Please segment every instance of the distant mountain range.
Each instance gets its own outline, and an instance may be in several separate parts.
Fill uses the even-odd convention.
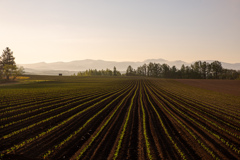
[[[191,65],[191,63],[188,63],[180,60],[178,61],[170,61],[162,59],[150,59],[140,62],[127,61],[121,62],[99,60],[97,60],[85,59],[87,60],[80,60],[68,62],[61,62],[47,63],[43,62],[31,64],[20,64],[21,67],[22,65],[25,69],[26,74],[48,75],[58,75],[58,73],[62,73],[64,75],[71,75],[80,71],[84,71],[90,69],[95,69],[99,70],[103,69],[107,69],[107,68],[112,70],[114,66],[120,71],[124,73],[129,65],[136,69],[138,67],[144,64],[145,63],[147,64],[151,62],[155,63],[159,63],[161,64],[165,63],[171,66],[175,65],[177,68],[181,68],[181,64],[187,65]],[[231,69],[240,70],[240,63],[233,63],[235,64],[229,63],[221,62],[223,67],[229,69]],[[213,60],[208,60],[209,63],[213,62]]]

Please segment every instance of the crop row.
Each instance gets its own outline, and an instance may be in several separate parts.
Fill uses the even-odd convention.
[[[126,86],[122,86],[124,87],[118,90],[119,91],[114,90],[113,92],[109,92],[104,94],[103,93],[99,96],[98,97],[93,99],[92,97],[88,98],[88,100],[84,103],[80,103],[80,105],[78,105],[69,109],[66,111],[62,112],[59,114],[49,117],[38,122],[25,127],[3,136],[1,139],[5,139],[9,138],[26,130],[26,131],[36,126],[51,120],[58,117],[62,117],[65,114],[87,104],[91,104],[92,102],[96,101],[97,103],[96,102],[93,106],[89,107],[82,111],[78,114],[73,115],[73,116],[59,124],[47,130],[47,132],[43,132],[34,138],[31,138],[27,140],[22,142],[14,147],[11,147],[11,149],[7,149],[7,153],[9,153],[16,149],[21,147],[28,143],[32,142],[33,140],[43,136],[44,135],[64,124],[68,121],[69,121],[73,118],[78,116],[81,113],[86,111],[104,100],[101,100],[103,97],[108,97],[104,99],[108,99],[119,93],[123,90],[130,87],[129,84]],[[60,107],[65,107],[69,105],[68,103],[67,105],[62,106]],[[102,101],[97,102],[99,100],[100,100]]]
[[[237,138],[239,138],[240,137],[236,134],[229,131],[224,128],[221,127],[204,117],[203,115],[196,113],[190,109],[191,106],[187,105],[189,106],[182,105],[180,102],[182,101],[177,101],[170,97],[167,97],[167,94],[163,94],[161,95],[158,93],[156,93],[157,92],[159,92],[159,90],[155,88],[151,88],[153,89],[158,96],[172,108],[178,112],[182,117],[186,118],[197,126],[204,131],[208,133],[217,139],[231,149],[239,154],[240,153],[238,147],[233,144],[229,138],[228,140],[219,134],[220,133],[219,130],[213,131],[211,126],[211,128],[210,128],[207,126],[200,123],[201,122],[200,119],[202,118],[205,122],[210,124],[213,125],[219,129],[220,129]],[[188,111],[192,111],[190,112],[194,113],[194,116],[190,116],[188,112]],[[167,99],[165,98],[166,96],[167,98]],[[211,153],[213,156],[212,152]],[[203,144],[202,146],[204,146]],[[213,157],[215,157],[214,155]],[[177,107],[178,106],[180,107]],[[196,118],[197,117],[199,118]],[[209,152],[209,149],[208,150]]]
[[[75,154],[76,158],[74,159],[80,159],[88,148],[89,148],[94,141],[99,135],[107,125],[117,112],[122,105],[123,103],[129,96],[134,90],[134,89],[137,90],[137,87],[136,86],[134,87],[129,91],[130,90],[126,91],[129,93],[124,97],[122,99],[115,109],[110,116],[109,115],[107,119],[103,124],[102,126],[101,124],[101,127],[98,132],[94,134],[89,142],[89,143],[86,144],[84,148],[81,149]],[[136,90],[135,93],[136,95]],[[130,106],[131,108],[131,105]]]
[[[98,97],[104,94],[109,95],[107,94],[112,94],[108,92],[96,92],[94,93],[83,96],[78,97],[73,99],[72,98],[69,100],[60,100],[60,102],[58,103],[55,101],[49,105],[44,104],[46,103],[40,105],[36,105],[37,108],[32,110],[28,110],[28,111],[13,115],[13,116],[2,118],[0,121],[8,120],[9,119],[14,118],[25,115],[30,113],[34,113],[34,112],[43,110],[43,112],[38,113],[40,114],[35,114],[31,116],[28,115],[27,117],[16,121],[13,121],[7,124],[1,125],[0,128],[8,127],[8,126],[19,123],[25,121],[41,116],[45,114],[50,114],[48,113],[54,112],[63,108],[67,108],[69,106],[79,104],[84,102]],[[49,110],[46,109],[50,109],[51,110]],[[114,90],[113,92],[115,92]],[[44,107],[41,107],[42,106]]]
[[[184,99],[177,95],[174,95],[169,92],[164,92],[161,90],[164,96],[183,108],[184,108],[184,111],[188,111],[196,115],[194,116],[199,117],[198,119],[199,121],[199,118],[203,119],[204,122],[207,122],[217,128],[239,139],[240,139],[240,136],[226,129],[226,127],[231,127],[233,131],[238,131],[240,130],[238,126],[230,122],[238,122],[237,120],[230,118],[229,118],[224,115],[221,117],[214,115],[217,114],[219,115],[218,112],[210,112],[209,110],[205,111],[205,108],[208,108],[208,106],[200,105],[197,103],[189,102],[189,100],[184,98]],[[222,127],[219,125],[223,125],[223,124],[227,126]],[[222,117],[226,117],[223,120]],[[230,119],[227,122],[226,119]],[[158,92],[160,91],[158,88]],[[209,119],[211,118],[212,120]]]
[[[9,109],[2,108],[5,116],[0,119],[1,124],[0,150],[1,158],[7,158],[15,154],[29,158],[44,159],[79,159],[83,160],[90,159],[147,159],[151,160],[160,159],[233,159],[239,159],[240,151],[239,145],[240,141],[239,116],[238,112],[234,113],[236,107],[230,107],[229,112],[226,106],[198,99],[196,95],[190,95],[185,92],[179,92],[183,86],[170,80],[149,78],[133,77],[108,80],[110,79],[92,78],[80,79],[81,83],[76,82],[67,84],[67,80],[63,82],[70,88],[61,89],[61,93],[57,94],[58,87],[51,92],[56,94],[48,98],[41,95],[42,103],[31,101],[34,96],[17,104],[17,99]],[[80,90],[74,89],[73,85],[80,85],[85,85],[86,90],[83,90],[84,86],[77,86]],[[69,94],[62,92],[65,90],[66,92],[71,91]],[[184,88],[189,91],[192,89]],[[35,96],[39,94],[36,92]],[[52,83],[57,86],[58,84]]]

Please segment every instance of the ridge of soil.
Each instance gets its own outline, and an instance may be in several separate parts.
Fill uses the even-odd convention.
[[[214,91],[222,93],[236,95],[236,96],[240,96],[240,81],[238,80],[225,80],[201,79],[178,79],[175,81],[181,82],[181,83],[196,87],[200,88]]]

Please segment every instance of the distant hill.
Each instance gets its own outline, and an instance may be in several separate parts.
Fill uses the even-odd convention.
[[[137,67],[142,65],[145,63],[147,64],[151,62],[155,63],[159,63],[161,64],[165,63],[171,66],[175,65],[178,68],[180,68],[182,64],[187,65],[191,65],[191,63],[189,63],[182,61],[170,61],[162,59],[150,59],[140,62],[127,61],[121,62],[99,60],[98,60],[85,59],[87,60],[79,60],[68,62],[61,62],[47,63],[43,62],[31,64],[20,64],[21,67],[22,65],[25,69],[26,74],[50,75],[58,75],[58,73],[62,73],[64,75],[71,75],[80,71],[84,71],[88,69],[95,69],[99,70],[104,69],[113,69],[114,65],[120,72],[124,73],[129,65],[136,69]],[[223,67],[226,68],[231,69],[240,70],[240,63],[235,63],[233,64],[229,63],[221,62]],[[213,60],[210,60],[206,62],[213,62]]]

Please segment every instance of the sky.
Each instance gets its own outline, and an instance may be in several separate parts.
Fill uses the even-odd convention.
[[[162,58],[170,61],[179,60],[190,62],[201,60],[217,60],[232,63],[240,63],[240,0],[118,0],[40,0],[0,0],[0,49],[1,51],[8,47],[12,50],[17,64],[24,64],[42,62],[54,62],[61,61],[66,62],[86,59],[118,61],[143,61],[147,59],[155,59]]]

